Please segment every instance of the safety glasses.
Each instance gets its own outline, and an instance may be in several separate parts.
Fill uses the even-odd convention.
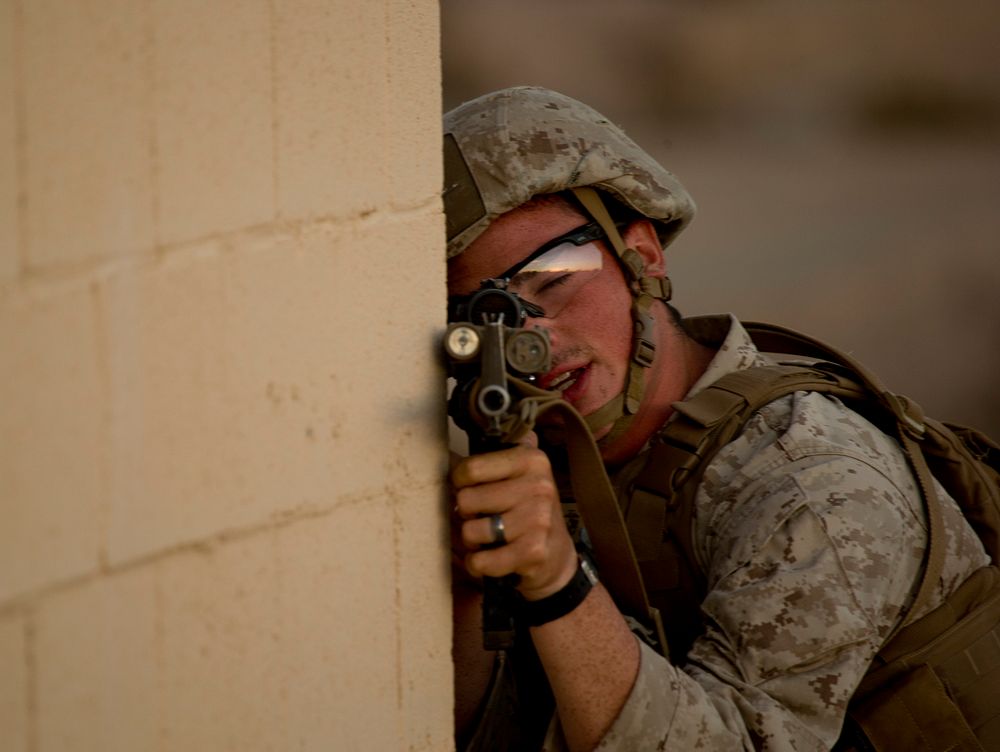
[[[595,221],[579,227],[546,243],[517,264],[505,271],[495,279],[505,282],[506,291],[514,293],[526,303],[525,307],[529,316],[552,318],[559,314],[583,286],[599,273],[603,265],[603,254],[597,241],[604,237],[604,232]],[[449,307],[453,311],[471,296],[449,298]]]

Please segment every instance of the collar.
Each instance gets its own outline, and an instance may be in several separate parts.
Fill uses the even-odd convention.
[[[716,353],[705,371],[692,386],[684,399],[690,399],[727,374],[759,365],[765,365],[767,361],[760,353],[747,331],[734,315],[729,314],[683,318],[682,324],[687,334],[699,343],[715,349]]]

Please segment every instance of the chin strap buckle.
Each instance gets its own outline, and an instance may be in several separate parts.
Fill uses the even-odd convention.
[[[643,277],[639,283],[640,289],[642,293],[665,302],[669,301],[672,296],[672,284],[669,278],[665,277]]]
[[[633,362],[644,368],[648,368],[653,364],[655,357],[655,344],[643,338],[637,337],[634,342],[632,358]]]

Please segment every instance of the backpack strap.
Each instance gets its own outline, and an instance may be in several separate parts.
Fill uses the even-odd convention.
[[[876,375],[851,356],[820,341],[794,330],[771,324],[756,322],[745,322],[744,326],[759,349],[764,352],[787,354],[823,361],[844,368],[848,376],[862,385],[889,409],[899,422],[918,439],[924,435],[924,415],[919,406],[903,397],[890,392]]]
[[[674,621],[679,612],[694,612],[707,591],[703,569],[698,563],[692,540],[694,498],[705,470],[717,452],[736,437],[753,414],[770,402],[797,391],[816,391],[849,401],[870,403],[895,422],[895,435],[913,473],[926,506],[928,522],[928,545],[917,593],[906,617],[887,638],[888,640],[928,605],[944,565],[941,510],[932,476],[917,441],[924,433],[923,414],[917,405],[886,390],[875,376],[851,357],[797,332],[766,324],[745,325],[759,349],[809,359],[804,363],[761,366],[729,373],[690,399],[673,404],[674,413],[657,437],[644,466],[630,486],[625,519],[640,571],[654,604],[663,607],[656,591],[670,591],[670,601],[692,606],[673,610],[666,626],[673,653],[685,653],[698,628],[696,619],[680,626]]]
[[[797,331],[774,325],[749,321],[745,326],[758,348],[762,351],[800,355],[821,359],[846,370],[893,418],[897,425],[895,436],[917,481],[926,508],[928,527],[928,544],[920,582],[915,599],[908,611],[908,615],[890,635],[889,640],[917,614],[924,610],[930,601],[943,571],[945,554],[942,531],[943,527],[942,513],[933,477],[918,442],[923,438],[926,431],[924,414],[919,405],[886,389],[878,377],[850,355]]]
[[[625,515],[637,562],[651,601],[661,612],[669,605],[670,618],[664,624],[672,658],[681,661],[700,629],[698,608],[706,593],[705,573],[696,558],[692,538],[694,500],[704,472],[717,452],[734,438],[757,409],[782,396],[797,391],[821,391],[856,400],[866,394],[863,388],[835,371],[800,366],[777,365],[753,368],[728,374],[688,400],[674,404],[674,414],[659,433],[642,466],[628,487]]]

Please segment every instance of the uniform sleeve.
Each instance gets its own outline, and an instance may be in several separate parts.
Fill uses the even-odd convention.
[[[702,606],[705,628],[681,669],[644,647],[637,682],[619,715],[598,750],[828,750],[837,741],[848,701],[878,649],[911,598],[925,543],[925,529],[897,478],[862,453],[801,453],[794,458],[779,445],[751,461],[772,463],[728,485],[729,496],[716,497],[706,554],[710,590]]]

